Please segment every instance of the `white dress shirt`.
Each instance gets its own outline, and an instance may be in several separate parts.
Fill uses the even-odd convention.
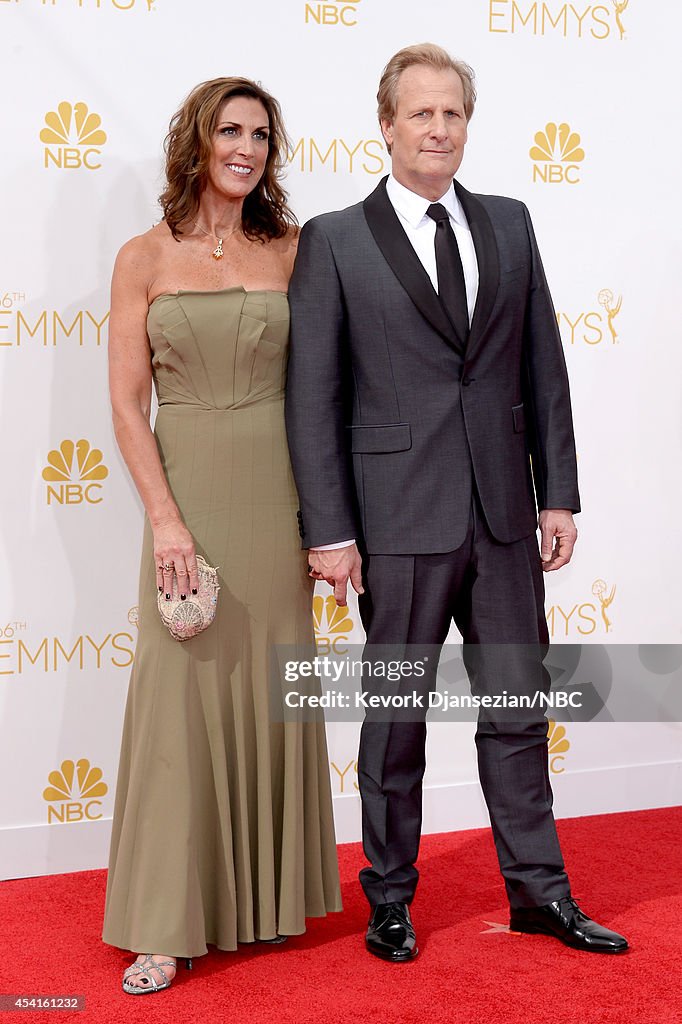
[[[425,213],[432,201],[412,192],[390,174],[386,185],[387,195],[410,242],[437,292],[438,286],[435,245],[436,222]],[[444,206],[448,213],[451,226],[455,235],[461,258],[466,289],[469,325],[473,316],[479,284],[478,266],[471,232],[452,182],[445,194],[437,201]],[[352,545],[356,541],[348,540],[318,547],[312,550],[333,550]]]
[[[428,274],[435,291],[438,291],[435,245],[436,222],[426,213],[431,201],[411,191],[390,175],[386,186],[387,194],[397,214],[401,224],[421,263]],[[461,258],[466,289],[469,320],[471,325],[478,289],[478,266],[471,232],[459,200],[451,183],[447,191],[437,202],[444,206],[448,213],[451,226],[455,235]]]

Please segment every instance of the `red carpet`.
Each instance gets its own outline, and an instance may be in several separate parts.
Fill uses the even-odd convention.
[[[0,900],[3,937],[0,953],[0,994],[78,994],[87,998],[84,1012],[2,1012],[0,1024],[20,1018],[34,1023],[69,1020],[88,1024],[127,1021],[178,1024],[219,1020],[244,1024],[346,1024],[357,1021],[385,1024],[498,1024],[650,1024],[682,1022],[682,807],[560,821],[559,831],[575,895],[589,914],[630,938],[631,951],[619,957],[577,953],[546,937],[510,935],[505,929],[508,913],[489,831],[481,830],[424,837],[420,859],[421,883],[413,911],[421,952],[416,961],[403,965],[386,964],[365,953],[362,939],[368,913],[356,877],[364,859],[357,844],[339,847],[345,913],[310,922],[307,934],[279,947],[248,947],[236,954],[212,952],[196,961],[191,975],[182,968],[170,991],[135,998],[122,993],[119,977],[132,958],[99,942],[106,873],[99,871],[1,883]]]

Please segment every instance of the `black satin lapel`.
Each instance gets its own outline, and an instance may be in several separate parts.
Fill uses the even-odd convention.
[[[464,354],[464,348],[442,306],[429,278],[402,227],[386,191],[385,178],[363,204],[364,214],[373,237],[396,277],[424,317],[460,354]]]
[[[483,333],[489,319],[497,294],[500,276],[499,267],[499,255],[494,231],[489,215],[480,201],[455,181],[455,189],[464,211],[471,231],[478,264],[479,280],[477,297],[473,316],[466,356],[470,357],[476,343]]]

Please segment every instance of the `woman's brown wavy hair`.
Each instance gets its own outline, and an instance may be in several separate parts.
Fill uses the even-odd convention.
[[[193,90],[173,117],[164,144],[166,156],[166,186],[159,199],[167,224],[176,240],[181,234],[180,225],[193,218],[198,209],[200,197],[205,187],[212,148],[212,140],[220,109],[225,100],[237,96],[245,96],[261,101],[267,113],[269,124],[268,154],[263,175],[254,190],[245,198],[242,211],[242,229],[247,238],[260,241],[283,237],[297,222],[287,203],[288,196],[278,180],[284,168],[289,141],[284,128],[280,107],[276,99],[251,80],[238,77],[225,77],[202,83]]]

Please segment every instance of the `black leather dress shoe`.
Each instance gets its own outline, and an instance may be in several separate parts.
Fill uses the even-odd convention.
[[[366,935],[366,947],[372,954],[383,959],[394,962],[401,962],[409,960],[417,956],[416,936],[411,920],[407,904],[402,902],[392,902],[375,906],[372,910]]]
[[[556,937],[565,944],[578,950],[613,954],[625,952],[629,948],[627,940],[622,936],[598,924],[582,912],[575,900],[570,897],[564,897],[547,905],[533,908],[511,909],[510,930],[516,932],[545,934]]]

